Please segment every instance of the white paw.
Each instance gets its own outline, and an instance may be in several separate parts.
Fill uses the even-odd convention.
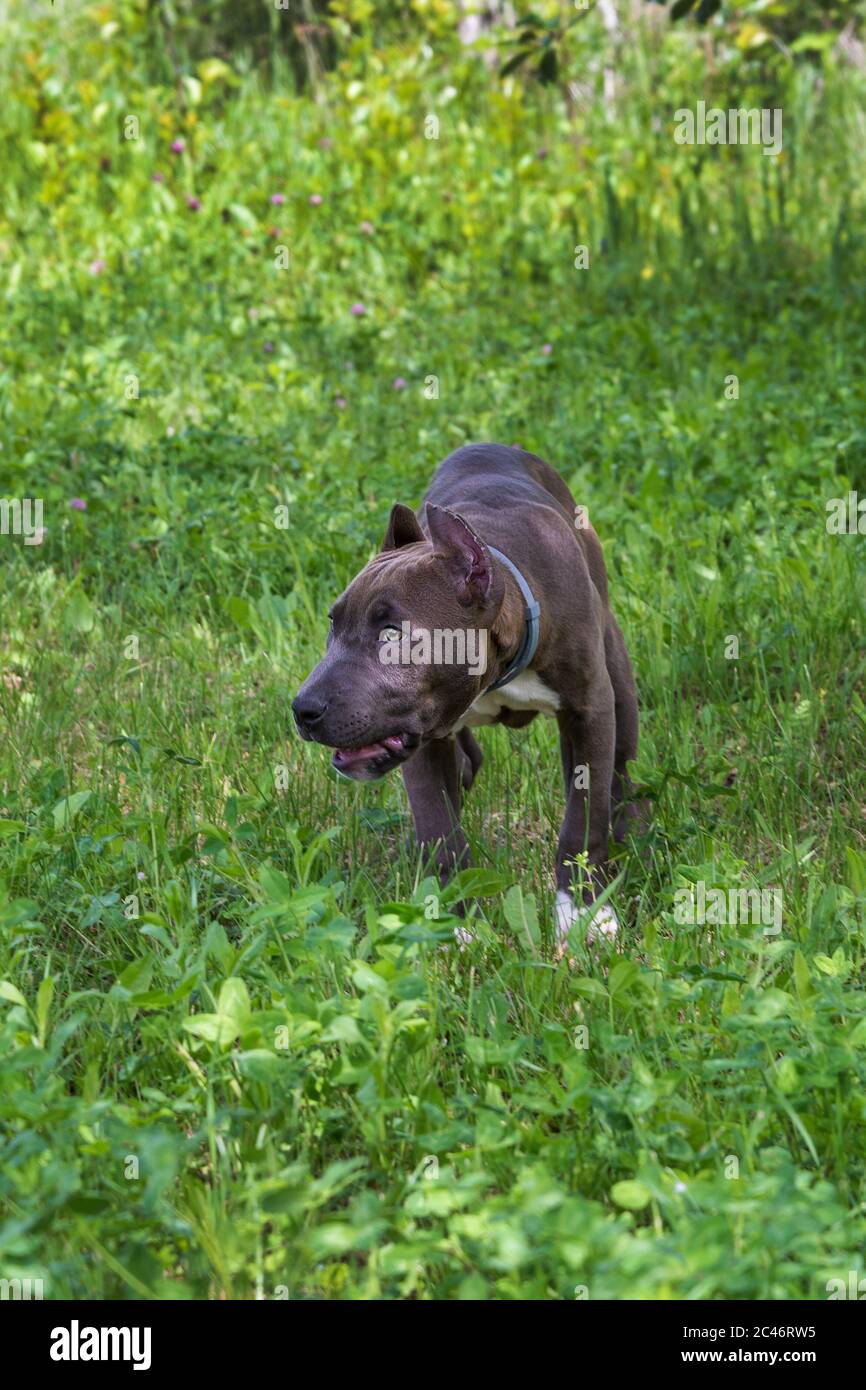
[[[569,932],[578,919],[579,913],[570,894],[562,890],[558,890],[556,894],[556,934],[557,944],[563,948],[567,943]]]
[[[619,928],[618,916],[613,908],[606,904],[593,914],[587,930],[587,941],[590,945],[601,937],[611,942],[616,938]],[[587,915],[592,914],[592,909],[587,909]]]
[[[556,895],[556,926],[557,954],[562,956],[567,948],[569,931],[581,919],[586,918],[590,919],[586,934],[587,944],[592,944],[600,938],[610,941],[615,940],[619,927],[618,918],[613,908],[606,904],[600,908],[578,908],[569,893],[559,889]]]

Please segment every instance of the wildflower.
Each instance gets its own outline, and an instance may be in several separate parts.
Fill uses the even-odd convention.
[[[322,196],[319,194],[312,194],[309,198],[309,203],[313,206],[317,206],[321,205],[322,201]]]
[[[93,276],[96,276],[102,273],[107,267],[107,263],[101,259],[96,259],[89,264],[88,269],[89,273]]]
[[[394,391],[401,391],[405,389],[407,385],[407,383],[405,379],[401,377],[396,377],[392,383]]]
[[[75,497],[71,499],[69,503],[70,507],[78,511],[85,511],[87,508],[87,504],[84,499]]]
[[[280,206],[285,203],[285,196],[281,193],[273,193],[270,198],[270,202],[274,205]]]
[[[366,308],[364,304],[356,301],[351,307],[350,311],[353,316],[360,317],[366,314]]]
[[[176,154],[181,154],[185,149],[185,140],[178,138],[173,141],[172,142],[170,147],[172,152]]]

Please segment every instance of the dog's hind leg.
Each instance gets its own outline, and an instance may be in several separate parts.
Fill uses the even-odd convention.
[[[458,754],[458,760],[460,767],[460,775],[464,791],[469,791],[482,764],[483,758],[481,748],[468,728],[464,728],[457,734]]]
[[[605,666],[600,662],[601,668],[592,688],[587,691],[580,705],[567,706],[558,713],[563,769],[566,776],[566,811],[558,842],[556,860],[557,912],[557,934],[560,952],[565,950],[570,927],[589,908],[605,884],[616,735],[614,691]],[[606,906],[599,910],[587,933],[588,941],[600,935],[613,936],[617,929],[617,919],[612,909]],[[586,851],[590,880],[580,885],[583,907],[574,901],[575,877],[574,861]]]
[[[605,637],[605,651],[607,667],[614,693],[616,729],[614,767],[611,783],[611,807],[614,838],[620,843],[628,832],[640,827],[640,812],[629,800],[631,785],[626,763],[636,757],[638,742],[638,707],[636,690],[630,662],[621,632],[614,618],[609,614]]]

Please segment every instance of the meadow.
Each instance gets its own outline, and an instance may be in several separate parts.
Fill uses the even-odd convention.
[[[594,11],[569,31],[565,50],[575,89],[520,68],[503,77],[457,39],[453,5],[416,3],[411,24],[375,23],[357,0],[331,5],[336,60],[305,82],[279,51],[266,66],[221,50],[187,59],[182,32],[158,46],[145,4],[111,0],[4,15],[0,56],[4,197],[0,213],[0,497],[42,499],[44,535],[0,535],[0,1276],[42,1278],[47,1298],[825,1299],[830,1279],[864,1278],[866,843],[863,536],[829,532],[827,502],[866,487],[864,71],[820,41],[787,59],[657,14],[618,42],[614,105],[602,77],[609,36]],[[381,542],[392,502],[417,504],[438,461],[463,442],[517,442],[556,465],[598,530],[638,684],[642,725],[635,779],[652,812],[639,840],[617,851],[619,942],[554,958],[552,860],[563,802],[555,723],[480,732],[486,761],[464,815],[475,864],[442,892],[417,861],[400,779],[349,785],[291,727],[290,698],[324,648],[328,606]],[[679,146],[671,135],[676,108],[735,101],[784,109],[785,149]],[[694,883],[781,892],[782,928],[678,923],[674,895]],[[454,909],[471,898],[475,941],[457,949]]]

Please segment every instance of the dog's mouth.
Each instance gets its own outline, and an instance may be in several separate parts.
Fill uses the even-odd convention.
[[[396,766],[418,747],[419,737],[408,733],[398,733],[384,737],[378,741],[355,748],[336,748],[332,758],[332,764],[336,771],[347,777],[358,779],[370,779],[380,777]]]

